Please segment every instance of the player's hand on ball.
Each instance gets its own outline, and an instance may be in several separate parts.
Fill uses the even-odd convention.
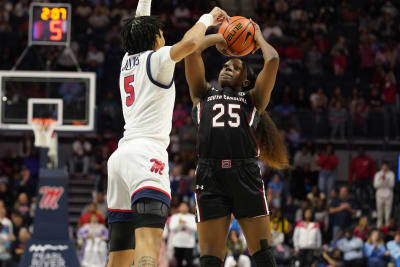
[[[264,41],[264,39],[262,33],[258,24],[256,23],[251,19],[250,20],[254,27],[255,28],[254,39],[256,43],[256,47],[255,48],[252,52],[253,55],[260,47],[259,43],[261,39],[262,40]]]
[[[218,34],[220,40],[217,44],[216,42],[216,49],[222,54],[226,56],[229,56],[228,51],[228,46],[226,41],[222,34]]]
[[[214,7],[210,13],[213,17],[214,20],[212,25],[215,26],[223,22],[223,21],[228,19],[229,17],[225,11],[218,7]]]

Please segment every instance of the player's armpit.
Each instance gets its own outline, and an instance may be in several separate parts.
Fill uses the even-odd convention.
[[[194,106],[205,96],[205,95],[210,85],[205,78],[205,69],[203,60],[200,52],[195,52],[185,57],[185,75],[189,86],[190,96]]]

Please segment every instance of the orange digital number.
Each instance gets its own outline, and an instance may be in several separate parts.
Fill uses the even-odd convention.
[[[48,7],[44,7],[43,9],[42,7],[41,18],[42,20],[47,21],[49,18],[50,13],[50,9]]]
[[[51,11],[51,19],[54,20],[59,20],[60,18],[60,13],[58,8],[52,8]]]
[[[62,21],[60,20],[54,20],[50,21],[50,32],[54,33],[55,34],[50,36],[50,40],[54,41],[58,41],[61,40],[62,36],[62,27],[61,29]]]
[[[67,18],[67,12],[65,8],[59,8],[59,12],[61,13],[61,18],[62,20],[66,20]]]

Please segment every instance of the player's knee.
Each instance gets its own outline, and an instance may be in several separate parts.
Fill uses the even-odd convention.
[[[210,255],[222,258],[222,259],[225,257],[226,253],[226,248],[225,244],[222,244],[218,242],[214,243],[209,242],[205,243],[206,242],[201,242],[200,245],[200,251],[201,255]]]
[[[135,243],[134,228],[132,223],[130,222],[114,222],[116,223],[111,223],[109,226],[109,238],[110,250],[111,252],[116,251],[127,250],[136,248],[135,247]]]
[[[260,240],[260,245],[261,249],[252,255],[252,257],[257,267],[262,267],[266,266],[275,267],[276,265],[275,258],[273,254],[272,250],[268,243],[266,239],[262,240]]]
[[[223,263],[221,259],[215,256],[211,256],[205,255],[207,256],[201,256],[200,259],[200,267],[221,267],[222,263]]]
[[[168,217],[169,211],[169,207],[162,201],[150,198],[141,198],[132,204],[133,218],[135,229],[144,227],[155,228],[159,228],[164,229],[166,221]]]

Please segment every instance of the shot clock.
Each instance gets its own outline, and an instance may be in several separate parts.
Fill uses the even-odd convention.
[[[70,4],[64,3],[32,3],[30,7],[29,36],[29,45],[64,45],[69,46],[70,42],[71,11],[71,7]]]

